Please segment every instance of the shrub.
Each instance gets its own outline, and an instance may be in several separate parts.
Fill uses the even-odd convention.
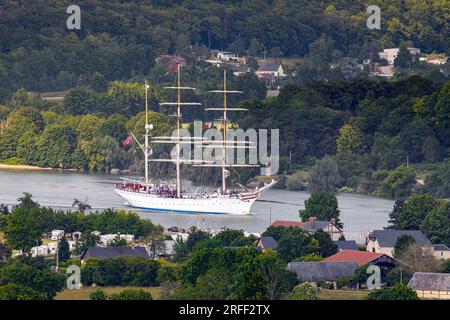
[[[318,298],[318,293],[315,287],[312,285],[308,283],[304,283],[297,285],[293,290],[291,295],[291,299],[294,300],[317,300]]]
[[[104,291],[100,289],[96,289],[96,290],[90,293],[90,300],[107,300],[108,297]]]
[[[109,296],[109,300],[153,300],[151,293],[145,291],[141,289],[129,289],[125,290],[120,293],[112,294]]]

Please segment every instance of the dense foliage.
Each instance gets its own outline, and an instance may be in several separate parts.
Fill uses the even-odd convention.
[[[219,1],[208,0],[196,1],[116,1],[88,0],[78,3],[82,13],[81,30],[70,31],[66,27],[66,9],[72,2],[40,0],[31,2],[4,1],[0,10],[0,81],[3,85],[0,94],[4,97],[20,86],[35,91],[45,91],[66,89],[81,83],[99,83],[96,87],[101,87],[104,80],[128,79],[149,73],[154,65],[154,59],[160,54],[177,52],[187,55],[204,52],[205,48],[227,49],[262,56],[264,52],[274,57],[285,56],[310,57],[300,66],[300,70],[324,69],[323,63],[335,61],[347,56],[362,59],[370,57],[381,48],[399,46],[402,42],[419,47],[426,52],[449,52],[448,36],[449,32],[449,11],[444,2],[436,0],[424,2],[419,0],[387,2],[373,1],[382,9],[382,31],[368,30],[366,26],[367,6],[365,1],[344,2],[335,0],[325,1],[270,1],[266,0],[250,1],[235,0]],[[314,77],[314,72],[302,72],[301,77]]]
[[[93,236],[89,234],[93,231],[99,231],[104,234],[118,233],[125,234],[134,234],[137,238],[148,236],[152,234],[160,234],[162,230],[161,226],[154,225],[150,220],[143,220],[135,213],[108,209],[98,212],[92,212],[88,214],[77,211],[70,211],[54,210],[50,208],[45,208],[34,202],[29,194],[25,194],[23,198],[19,199],[19,204],[13,208],[12,212],[7,217],[7,224],[5,228],[5,237],[8,244],[13,248],[27,252],[34,246],[41,241],[42,235],[56,229],[71,232],[80,231],[85,234],[80,243],[93,244],[86,239]],[[93,243],[95,246],[95,239]]]

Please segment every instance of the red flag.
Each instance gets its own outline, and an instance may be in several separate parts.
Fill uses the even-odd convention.
[[[122,142],[122,146],[125,147],[132,143],[132,136],[131,132],[130,132],[126,139],[123,141]]]
[[[174,72],[178,72],[178,65],[175,66],[165,74],[161,77],[165,77],[169,75]]]
[[[209,129],[212,128],[213,123],[211,122],[206,122],[205,125],[205,129]]]

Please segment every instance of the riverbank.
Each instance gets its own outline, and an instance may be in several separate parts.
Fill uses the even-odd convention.
[[[18,165],[6,164],[0,163],[0,169],[22,170],[33,170],[56,171],[60,171],[79,172],[80,170],[78,169],[68,169],[56,168],[42,167],[26,165]]]

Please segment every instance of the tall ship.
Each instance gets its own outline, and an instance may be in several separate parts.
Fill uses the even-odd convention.
[[[239,94],[241,91],[227,90],[227,84],[226,71],[224,71],[223,89],[210,91],[209,92],[223,95],[223,107],[217,108],[205,108],[206,111],[218,111],[222,113],[222,136],[222,140],[206,140],[200,137],[190,137],[187,142],[197,147],[212,147],[222,153],[221,161],[210,161],[187,159],[181,156],[181,146],[187,144],[186,137],[181,137],[181,128],[182,108],[186,106],[198,106],[202,104],[195,102],[181,102],[181,90],[194,90],[195,88],[181,86],[181,66],[178,62],[173,70],[177,72],[177,85],[164,88],[168,90],[175,90],[177,94],[177,102],[162,102],[160,106],[175,107],[177,111],[175,115],[176,119],[176,134],[170,137],[166,136],[160,137],[150,137],[150,132],[154,126],[148,122],[148,92],[149,86],[145,82],[145,109],[146,113],[145,134],[145,141],[143,146],[131,131],[131,138],[136,141],[144,153],[145,177],[137,179],[122,178],[123,182],[115,185],[114,190],[119,196],[125,200],[125,204],[133,207],[160,212],[172,212],[202,214],[218,214],[247,215],[251,213],[251,207],[264,191],[268,190],[277,182],[273,179],[262,186],[250,189],[241,185],[237,188],[227,186],[227,179],[229,175],[229,169],[239,167],[255,167],[259,165],[227,163],[227,150],[248,147],[250,143],[245,141],[227,141],[228,111],[247,111],[247,109],[239,108],[228,108],[227,103],[228,94]],[[216,190],[205,192],[190,192],[182,190],[181,177],[182,164],[192,165],[200,167],[211,167],[220,168],[222,186]],[[175,164],[176,176],[176,182],[172,183],[168,182],[152,181],[149,177],[149,164],[153,162],[170,162]],[[151,144],[173,144],[175,153],[170,159],[157,159],[149,158],[152,154]]]

